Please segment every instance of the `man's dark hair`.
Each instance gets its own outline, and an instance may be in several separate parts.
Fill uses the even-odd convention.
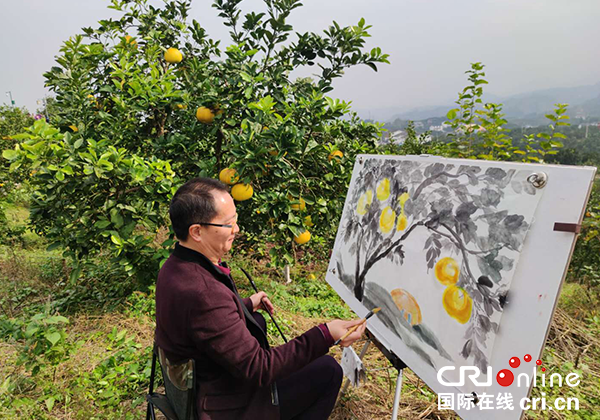
[[[212,193],[213,190],[228,192],[226,185],[216,179],[199,177],[189,180],[177,190],[171,201],[169,209],[169,215],[173,229],[178,239],[183,241],[187,240],[189,232],[189,226],[196,223],[206,223],[211,221],[217,214],[215,203]]]

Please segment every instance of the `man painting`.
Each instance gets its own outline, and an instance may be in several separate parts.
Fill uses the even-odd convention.
[[[239,229],[235,204],[225,185],[216,180],[207,178],[195,178],[180,187],[172,199],[169,211],[173,229],[179,241],[172,254],[160,270],[156,288],[156,323],[155,340],[171,363],[194,358],[197,380],[197,416],[199,420],[292,419],[327,419],[332,410],[342,381],[341,367],[333,358],[327,355],[330,346],[353,326],[360,322],[336,320],[316,326],[283,345],[271,349],[267,340],[265,319],[257,311],[262,301],[270,311],[274,308],[264,291],[245,298],[240,298],[228,266],[220,260],[230,249]],[[366,326],[362,325],[340,343],[344,346],[350,345],[362,335]]]

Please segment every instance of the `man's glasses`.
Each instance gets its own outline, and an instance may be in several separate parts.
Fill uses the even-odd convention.
[[[207,226],[212,226],[219,227],[230,228],[232,231],[233,234],[234,229],[237,224],[237,215],[235,219],[231,224],[224,224],[204,223],[197,223],[198,225]]]

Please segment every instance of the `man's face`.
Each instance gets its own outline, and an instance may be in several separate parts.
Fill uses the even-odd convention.
[[[236,207],[232,198],[229,193],[220,191],[213,191],[213,195],[217,214],[213,219],[206,222],[217,224],[224,224],[233,225],[233,228],[210,226],[202,226],[202,244],[212,251],[212,254],[220,258],[230,250],[236,234],[239,230],[237,223],[237,216]]]

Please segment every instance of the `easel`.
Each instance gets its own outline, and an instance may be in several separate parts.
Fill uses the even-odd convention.
[[[403,369],[407,367],[407,365],[378,341],[372,333],[368,329],[365,331],[367,339],[358,357],[362,360],[371,344],[374,344],[391,363],[393,367],[397,369],[398,373],[396,384],[392,415],[391,420],[397,420],[400,400],[403,377]],[[340,393],[340,399],[345,393],[351,381],[347,379]]]

